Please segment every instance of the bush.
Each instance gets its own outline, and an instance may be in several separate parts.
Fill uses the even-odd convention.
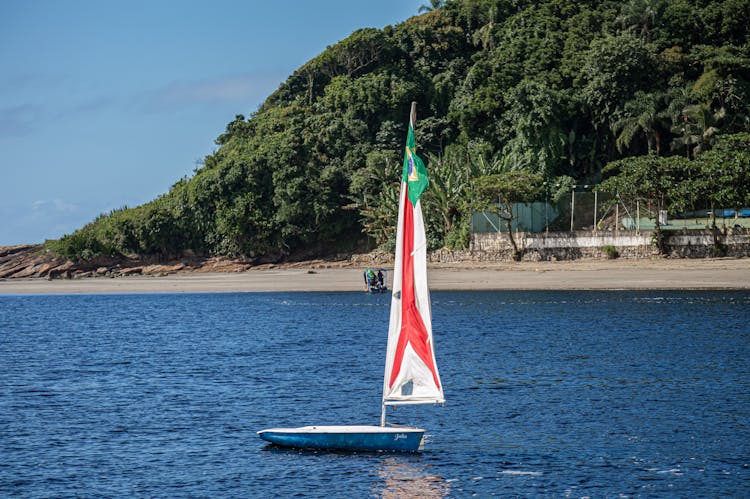
[[[711,250],[711,257],[726,257],[729,249],[727,245],[723,244],[724,243],[717,242],[715,246]]]
[[[607,256],[605,257],[608,259],[615,259],[619,257],[619,253],[615,247],[611,245],[607,245],[603,247],[602,248],[602,253]]]

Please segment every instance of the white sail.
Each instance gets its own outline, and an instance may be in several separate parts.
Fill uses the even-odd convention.
[[[423,175],[421,191],[427,186],[425,167],[414,153],[413,134],[413,113],[407,140],[407,149],[400,196],[389,330],[384,381],[383,405],[438,403],[444,402],[443,390],[435,358],[432,331],[432,320],[426,269],[426,256],[427,244],[419,196],[421,192],[409,194],[409,189],[414,187],[417,177]]]

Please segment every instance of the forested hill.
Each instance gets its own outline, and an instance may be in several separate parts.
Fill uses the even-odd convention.
[[[258,257],[273,259],[308,257],[370,245],[388,245],[394,233],[398,188],[410,102],[417,101],[417,147],[431,174],[431,185],[423,197],[431,247],[467,245],[473,181],[486,175],[513,170],[535,172],[555,185],[599,181],[604,165],[617,159],[649,154],[694,158],[723,136],[750,131],[750,0],[636,0],[624,1],[500,0],[450,0],[442,7],[385,29],[360,29],[300,67],[251,116],[238,115],[216,139],[217,148],[191,178],[181,179],[165,195],[141,206],[113,211],[48,246],[71,258],[124,254],[178,255],[189,249],[195,254]]]

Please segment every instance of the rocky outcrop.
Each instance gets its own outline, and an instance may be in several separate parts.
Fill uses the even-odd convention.
[[[61,278],[112,277],[138,275],[164,275],[186,270],[194,270],[202,267],[202,261],[197,261],[193,264],[181,261],[177,262],[157,263],[150,262],[148,258],[134,257],[101,257],[89,261],[77,262],[72,261],[48,251],[41,245],[17,245],[19,246],[0,247],[0,279],[35,278],[45,278],[50,279]]]
[[[88,261],[75,262],[48,251],[41,245],[19,245],[17,246],[0,247],[0,279],[36,278],[57,279],[74,279],[94,277],[123,277],[140,275],[151,276],[161,276],[186,272],[241,272],[254,268],[295,267],[342,267],[354,265],[346,256],[336,256],[329,260],[313,260],[302,262],[268,263],[239,258],[235,259],[226,257],[198,257],[190,253],[185,254],[182,258],[165,261],[149,256],[101,257]]]
[[[51,273],[58,275],[60,270],[69,268],[71,262],[65,259],[44,250],[41,245],[16,245],[18,246],[0,247],[0,278],[48,277]]]

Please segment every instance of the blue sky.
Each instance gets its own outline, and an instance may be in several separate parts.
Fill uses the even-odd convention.
[[[142,204],[165,192],[180,178],[191,175],[197,162],[216,148],[214,141],[236,114],[248,115],[298,67],[358,28],[394,25],[411,17],[426,0],[342,0],[150,1],[0,0],[0,246],[40,242],[67,234],[111,209]]]

